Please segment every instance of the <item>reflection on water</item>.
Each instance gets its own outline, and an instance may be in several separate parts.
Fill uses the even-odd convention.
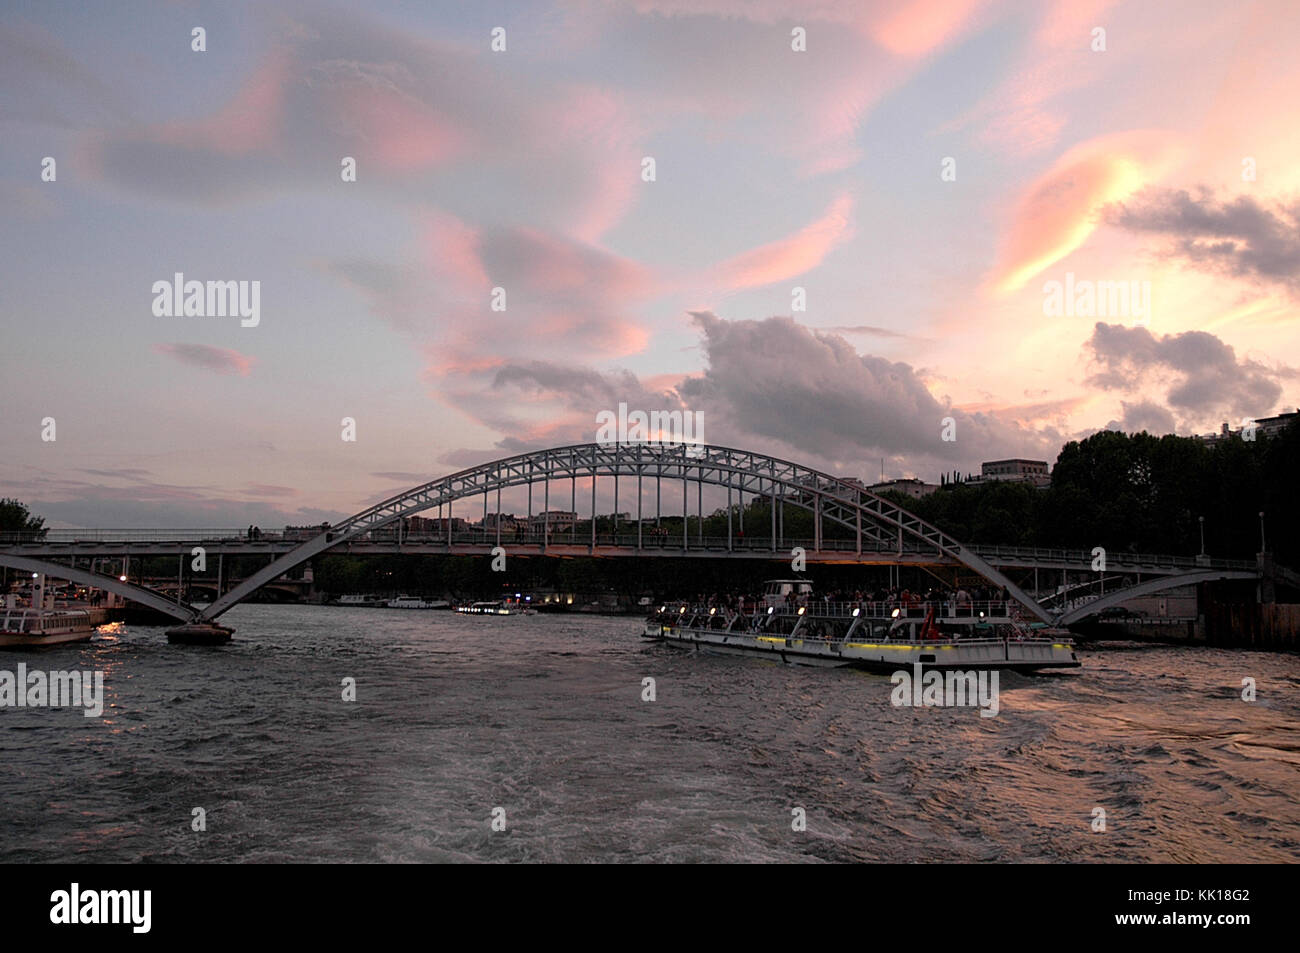
[[[999,715],[981,719],[977,708],[893,708],[889,677],[848,670],[789,668],[759,660],[695,655],[638,640],[638,619],[577,616],[478,618],[448,613],[242,605],[229,614],[237,640],[220,648],[169,646],[161,628],[106,627],[93,643],[0,655],[0,670],[94,668],[105,672],[103,718],[87,720],[79,710],[0,708],[0,860],[660,860],[1295,861],[1299,856],[1300,660],[1293,656],[1174,648],[1082,652],[1082,670],[1035,677],[1002,673]],[[1245,676],[1258,682],[1256,702],[1240,699]],[[806,809],[807,831],[791,830],[794,807]],[[506,831],[490,829],[494,807],[506,809]],[[195,807],[205,810],[207,831],[190,830]],[[356,679],[356,703],[342,701],[345,678]],[[641,701],[645,677],[656,680],[656,701]],[[1091,829],[1098,806],[1107,814],[1104,833]]]

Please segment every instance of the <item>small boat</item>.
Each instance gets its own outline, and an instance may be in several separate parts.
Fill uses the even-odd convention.
[[[95,614],[86,609],[40,609],[4,607],[0,609],[0,648],[19,648],[89,641],[97,628],[96,616],[102,616],[102,611]]]

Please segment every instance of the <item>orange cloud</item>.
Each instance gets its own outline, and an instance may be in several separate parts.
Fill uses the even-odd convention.
[[[1136,132],[1098,138],[1071,149],[1022,194],[1004,245],[995,283],[997,290],[1006,293],[1023,287],[1031,278],[1083,245],[1097,226],[1099,209],[1110,203],[1120,201],[1160,176],[1173,153],[1168,133]]]
[[[851,215],[853,202],[851,194],[841,193],[831,204],[823,216],[788,237],[745,252],[716,266],[719,279],[727,288],[734,290],[764,285],[794,277],[817,267],[832,250],[852,235]]]

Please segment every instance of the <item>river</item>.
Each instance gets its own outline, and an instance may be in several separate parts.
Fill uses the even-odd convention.
[[[977,708],[894,708],[890,677],[851,670],[787,667],[761,660],[695,654],[638,639],[639,619],[595,616],[465,617],[446,612],[240,604],[222,620],[236,627],[235,641],[220,649],[169,645],[161,628],[114,626],[88,644],[0,654],[0,670],[102,670],[106,703],[98,718],[70,708],[0,708],[0,859],[6,862],[545,861],[1293,862],[1300,858],[1300,661],[1295,655],[1153,646],[1081,650],[1082,669],[1037,677],[1001,673],[999,713],[983,718]],[[1242,700],[1242,679],[1255,679],[1255,701]],[[344,701],[345,679],[355,679],[355,701]]]

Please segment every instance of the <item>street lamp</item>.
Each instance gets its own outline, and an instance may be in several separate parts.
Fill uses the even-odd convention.
[[[1203,515],[1198,517],[1200,528],[1200,542],[1201,544],[1200,555],[1205,556],[1204,523],[1205,519]]]
[[[1261,539],[1261,553],[1266,552],[1265,534],[1264,527],[1264,518],[1265,514],[1263,510],[1259,512]]]

